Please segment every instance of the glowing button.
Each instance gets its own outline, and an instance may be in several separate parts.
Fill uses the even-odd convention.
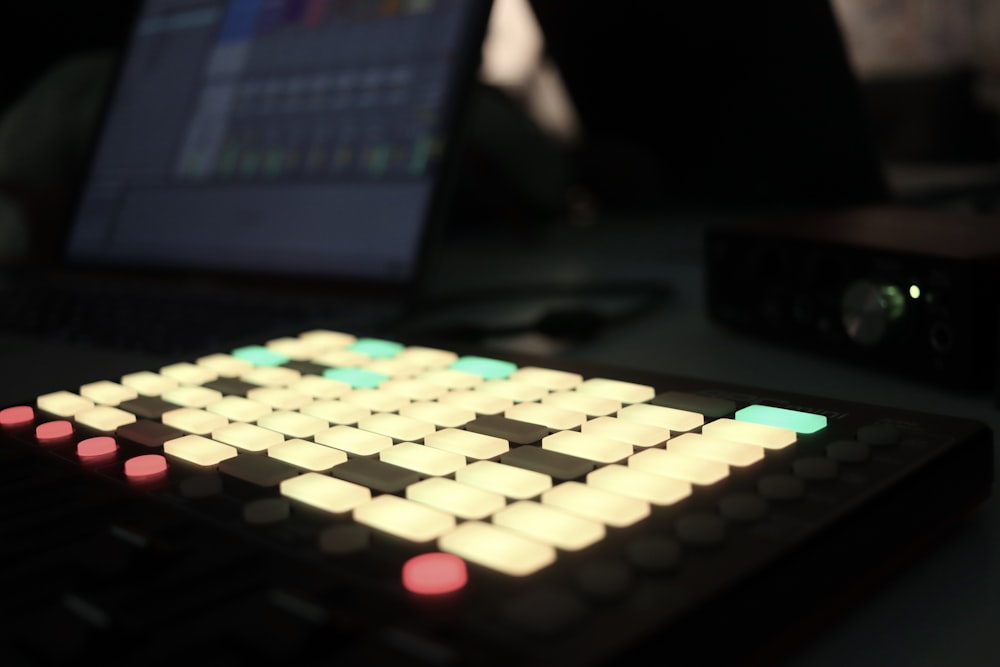
[[[447,553],[434,552],[422,554],[409,559],[402,567],[402,581],[405,588],[412,593],[423,595],[438,595],[454,592],[464,587],[469,579],[465,563],[461,558]]]
[[[141,480],[161,475],[165,473],[167,469],[167,461],[162,455],[154,454],[135,456],[126,461],[124,467],[125,475],[132,480]]]
[[[827,424],[826,416],[794,410],[762,405],[751,405],[736,411],[735,420],[789,429],[804,434],[810,434],[825,428]]]
[[[11,427],[25,426],[33,421],[34,417],[34,410],[29,406],[14,406],[0,410],[0,426]]]
[[[42,443],[58,441],[69,437],[73,431],[72,425],[69,421],[59,420],[41,424],[36,427],[36,439]]]
[[[77,445],[77,455],[82,458],[91,458],[107,456],[113,453],[117,450],[117,443],[112,437],[106,436],[97,436],[80,441]]]
[[[232,356],[238,359],[248,362],[254,366],[279,366],[289,361],[289,356],[275,351],[263,346],[255,345],[250,345],[238,348],[232,351]]]

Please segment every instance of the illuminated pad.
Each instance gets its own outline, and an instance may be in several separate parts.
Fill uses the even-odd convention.
[[[29,406],[14,406],[0,410],[0,426],[9,427],[15,427],[28,425],[32,423],[34,419],[34,410]]]
[[[817,432],[827,426],[827,418],[822,415],[782,408],[760,405],[751,405],[736,411],[734,416],[737,421],[742,421],[773,426],[791,430],[803,434],[809,434]]]
[[[554,563],[556,559],[556,549],[550,545],[543,544],[510,530],[482,522],[468,520],[439,539],[438,546],[443,551],[454,554],[466,560],[511,576],[520,577],[532,574]]]
[[[251,345],[238,348],[232,351],[232,357],[246,362],[253,366],[278,366],[285,363],[290,360],[288,356],[265,346],[255,345]]]
[[[452,479],[440,477],[432,477],[410,485],[405,492],[407,498],[447,512],[463,519],[484,519],[502,509],[506,503],[504,495],[458,482]]]
[[[163,451],[175,457],[200,466],[214,466],[222,461],[237,456],[237,449],[233,447],[199,435],[192,434],[164,442]]]
[[[492,520],[494,524],[516,531],[536,540],[567,551],[576,551],[592,545],[604,538],[606,531],[604,525],[599,522],[568,513],[551,506],[544,505],[531,501],[520,501],[508,506],[494,515]]]
[[[455,528],[456,520],[453,515],[410,500],[387,494],[378,497],[356,507],[353,512],[354,521],[412,542],[427,542],[438,538]]]
[[[759,446],[768,449],[782,449],[797,442],[797,433],[791,429],[724,418],[708,423],[702,427],[702,434],[725,440],[730,440]]]
[[[453,555],[444,553],[435,552],[423,554],[410,558],[404,565],[401,573],[403,585],[409,592],[422,595],[440,595],[454,592],[464,587],[468,580],[467,568],[463,560]]]
[[[464,356],[459,358],[450,365],[450,369],[462,371],[478,375],[484,379],[500,379],[507,378],[517,370],[517,366],[511,362],[490,358],[475,356]]]
[[[354,483],[313,472],[309,472],[282,481],[279,486],[281,495],[321,510],[336,514],[349,512],[358,506],[369,501],[371,497],[370,489]]]

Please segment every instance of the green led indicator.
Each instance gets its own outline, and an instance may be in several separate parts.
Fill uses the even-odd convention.
[[[463,356],[450,365],[450,369],[471,373],[480,376],[485,379],[504,379],[509,377],[517,368],[516,364],[501,360],[490,358],[475,356]]]
[[[792,430],[802,434],[811,434],[828,426],[826,416],[787,409],[761,405],[750,405],[735,412],[735,420],[778,427]]]
[[[325,370],[323,374],[325,378],[335,380],[349,384],[353,389],[369,389],[376,388],[390,376],[363,368],[347,367],[339,367]]]
[[[918,284],[911,284],[909,287],[909,296],[913,299],[919,299],[921,295],[921,290]]]
[[[279,366],[289,361],[289,357],[274,351],[266,347],[257,345],[252,345],[239,348],[232,351],[232,356],[249,362],[255,366]]]
[[[400,352],[404,346],[397,342],[374,338],[358,338],[348,349],[368,356],[373,359],[380,358],[391,358]]]

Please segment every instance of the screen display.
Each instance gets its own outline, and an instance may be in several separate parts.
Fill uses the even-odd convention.
[[[464,0],[151,0],[139,15],[69,239],[68,256],[77,262],[354,277],[384,281],[405,281],[414,269],[427,219],[463,57],[476,3]]]

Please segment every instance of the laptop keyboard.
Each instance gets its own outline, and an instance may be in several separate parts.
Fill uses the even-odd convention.
[[[986,426],[964,419],[547,359],[498,357],[315,329],[35,396],[0,410],[0,465],[4,558],[4,657],[18,664],[60,664],[94,656],[106,664],[175,664],[179,660],[225,665],[280,660],[284,664],[595,664],[639,657],[762,662],[808,638],[810,620],[837,606],[859,581],[990,495],[993,441]]]

